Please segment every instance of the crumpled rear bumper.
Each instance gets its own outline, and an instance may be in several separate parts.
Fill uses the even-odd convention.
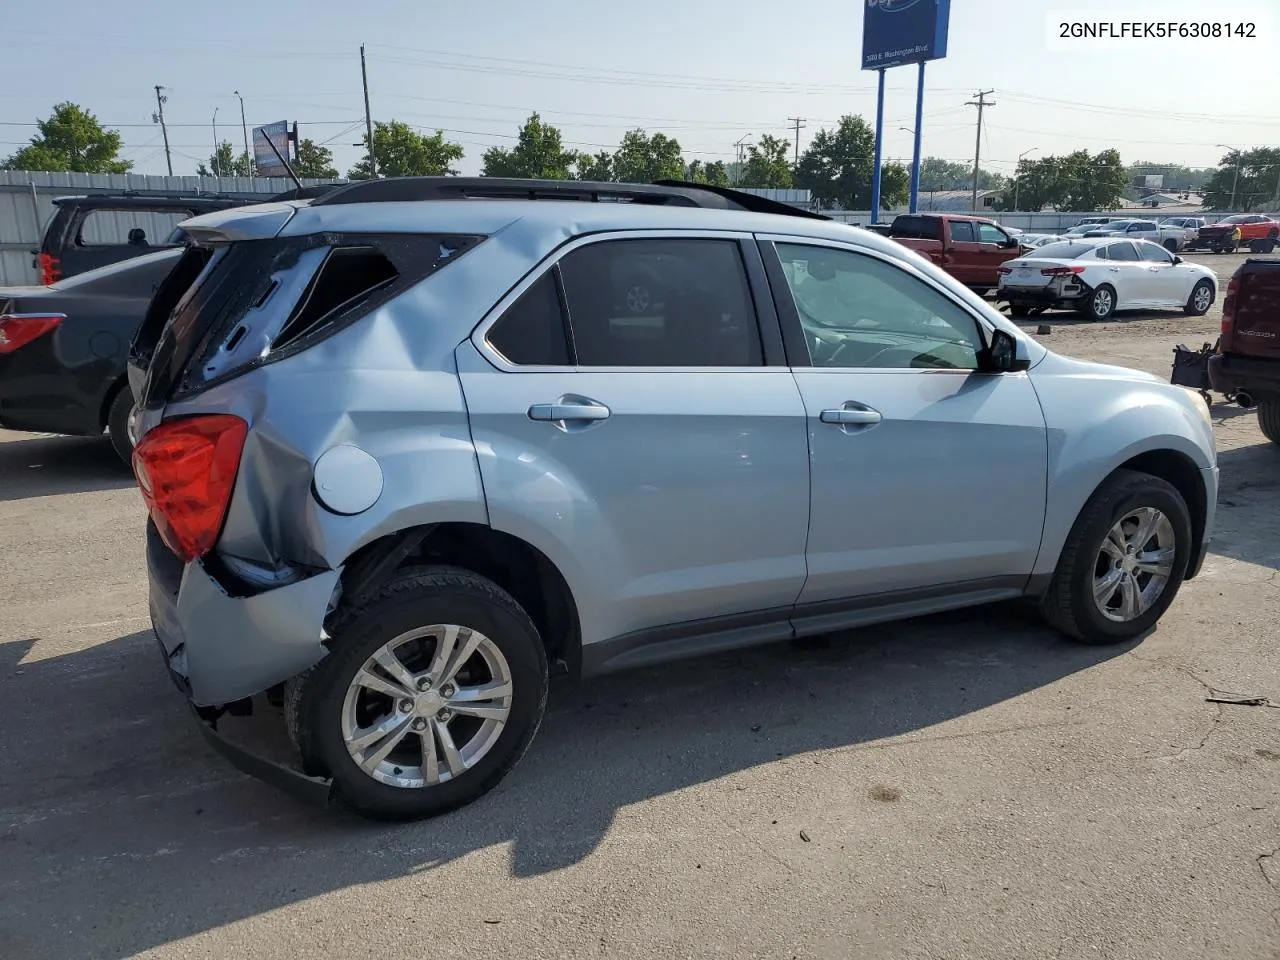
[[[148,531],[149,606],[152,623],[170,671],[179,687],[200,707],[217,706],[251,697],[304,671],[326,656],[322,636],[323,622],[341,571],[322,571],[297,582],[244,596],[234,596],[198,561],[184,565],[171,554],[153,529]]]

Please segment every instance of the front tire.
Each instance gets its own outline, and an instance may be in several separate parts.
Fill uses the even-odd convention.
[[[1030,314],[1030,308],[1024,305],[1011,305],[1009,308],[1009,313],[1012,318],[1027,318]]]
[[[133,444],[129,436],[129,419],[134,406],[134,399],[129,387],[125,385],[117,393],[108,409],[107,420],[107,431],[114,450],[119,457],[127,464],[131,463]]]
[[[1184,311],[1187,315],[1200,316],[1206,314],[1213,302],[1213,285],[1209,280],[1203,279],[1196,284],[1191,293],[1187,302],[1184,306]]]
[[[533,622],[513,598],[492,581],[459,567],[434,566],[405,570],[353,610],[340,615],[332,630],[331,652],[323,661],[285,686],[286,721],[307,773],[332,777],[334,802],[370,819],[397,821],[428,818],[470,803],[494,787],[521,758],[541,723],[548,690],[548,665],[544,646]]]
[[[1168,252],[1176,254],[1177,252],[1177,241],[1170,239],[1164,242],[1163,246]]]
[[[1048,623],[1073,639],[1089,644],[1113,644],[1136,638],[1152,628],[1175,598],[1190,560],[1192,531],[1189,511],[1179,491],[1164,480],[1138,471],[1118,470],[1095,492],[1081,511],[1067,539],[1049,587],[1041,599],[1041,612]]]
[[[1280,444],[1280,400],[1276,399],[1261,400],[1257,405],[1259,426],[1265,437],[1273,443]]]
[[[1116,293],[1113,287],[1107,284],[1103,284],[1095,289],[1088,302],[1087,311],[1089,318],[1095,321],[1104,321],[1109,319],[1114,313],[1116,305]]]

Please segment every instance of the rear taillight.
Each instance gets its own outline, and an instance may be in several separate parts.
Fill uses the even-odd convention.
[[[65,318],[65,314],[0,314],[0,355],[12,353],[41,336],[55,329]]]
[[[1236,306],[1236,298],[1239,286],[1238,275],[1233,275],[1228,284],[1223,302],[1223,313],[1220,330],[1223,335],[1232,332],[1234,324],[1234,314]]]
[[[45,285],[51,285],[61,279],[60,262],[57,258],[48,253],[42,253],[38,256],[40,276],[40,282]]]
[[[1056,266],[1042,269],[1040,272],[1042,276],[1064,276],[1078,274],[1082,274],[1085,269],[1083,266]]]
[[[1012,268],[1005,266],[999,266],[997,269],[997,275],[1004,275],[1012,273]]]
[[[146,433],[137,444],[133,456],[134,473],[151,516],[165,544],[186,563],[211,551],[220,533],[232,493],[247,431],[247,422],[233,415],[201,415],[165,422]]]

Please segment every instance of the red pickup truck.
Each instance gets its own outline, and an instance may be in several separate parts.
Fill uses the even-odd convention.
[[[890,227],[889,237],[925,256],[948,273],[980,294],[984,294],[998,285],[998,269],[1003,263],[1020,255],[1020,242],[991,220],[972,216],[945,214],[904,214],[895,218]]]
[[[1280,444],[1280,259],[1249,258],[1238,268],[1229,283],[1223,303],[1223,315],[1218,352],[1208,358],[1208,375],[1213,388],[1233,398],[1243,407],[1257,406],[1260,427],[1265,436],[1274,443]]]

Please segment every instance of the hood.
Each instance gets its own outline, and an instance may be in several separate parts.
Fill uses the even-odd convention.
[[[1142,383],[1157,383],[1168,386],[1168,382],[1147,372],[1131,368],[1082,360],[1048,351],[1042,362],[1038,365],[1038,369],[1045,373],[1066,376],[1112,380],[1125,380]]]

